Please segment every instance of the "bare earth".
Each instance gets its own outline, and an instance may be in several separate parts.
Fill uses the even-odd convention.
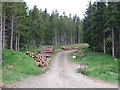
[[[75,71],[78,67],[78,65],[74,64],[73,64],[67,60],[67,54],[71,53],[72,52],[74,51],[64,51],[66,52],[61,52],[56,54],[54,61],[52,65],[51,70],[50,70],[46,73],[45,74],[33,77],[31,77],[27,79],[22,80],[12,84],[9,84],[8,87],[17,88],[118,88],[118,85],[114,83],[107,82],[100,80],[90,78],[87,76],[85,76],[79,73],[76,73]]]

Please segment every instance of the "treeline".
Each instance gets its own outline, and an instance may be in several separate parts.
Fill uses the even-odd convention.
[[[86,12],[85,17],[83,21],[83,27],[84,37],[84,41],[90,44],[91,49],[98,52],[102,52],[112,54],[113,57],[120,58],[120,2],[111,2],[107,3],[101,2],[97,2],[93,4],[89,3],[89,6]]]
[[[63,15],[59,15],[59,12],[56,10],[51,13],[53,14],[49,14],[47,11],[47,9],[43,10],[37,8],[37,6],[34,6],[34,8],[30,10],[28,10],[28,7],[27,7],[25,2],[7,2],[9,3],[6,2],[2,3],[2,43],[2,48],[5,48],[18,51],[30,48],[35,48],[40,45],[63,45],[80,43],[82,40],[82,24],[79,17],[76,15],[72,17],[72,15],[66,16],[64,11]]]
[[[59,15],[59,12],[56,10],[52,12],[52,14],[47,13],[47,9],[43,10],[39,9],[35,5],[33,9],[29,10],[25,2],[15,2],[17,3],[11,2],[2,2],[2,15],[0,29],[1,27],[0,35],[2,35],[2,48],[5,48],[18,51],[20,50],[24,50],[30,48],[35,48],[39,46],[40,45],[58,45],[77,44],[83,42],[89,43],[91,49],[98,52],[102,52],[112,54],[113,58],[114,57],[120,58],[120,25],[119,27],[120,21],[120,2],[105,3],[101,2],[97,2],[93,4],[89,3],[89,6],[85,14],[85,17],[82,22],[79,17],[76,15],[72,16],[71,13],[68,17],[63,11],[63,15]]]

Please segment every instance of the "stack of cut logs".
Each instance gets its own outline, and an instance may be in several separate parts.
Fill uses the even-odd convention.
[[[72,47],[67,46],[63,46],[59,48],[62,48],[60,49],[67,50],[78,50],[82,47],[79,46],[77,47],[78,46]]]
[[[42,53],[31,53],[27,51],[26,53],[25,51],[25,54],[30,56],[34,58],[35,61],[37,66],[42,67],[46,67],[50,62],[49,63],[50,57],[50,56],[55,52],[53,47],[43,47],[40,52]]]
[[[53,47],[42,47],[41,52],[41,54],[49,58],[55,51]]]
[[[79,53],[76,54],[75,56],[83,56],[86,55],[84,54],[84,50],[82,50],[83,47],[80,46],[73,46],[73,47],[70,47],[70,46],[63,46],[59,48],[63,49],[63,50],[80,50]],[[81,50],[80,49],[81,49]]]
[[[59,48],[62,48],[60,49],[67,50],[71,50],[71,47],[63,46]]]

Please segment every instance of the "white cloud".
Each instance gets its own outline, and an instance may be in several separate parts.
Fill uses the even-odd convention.
[[[52,11],[57,9],[60,14],[62,14],[65,10],[66,15],[69,15],[70,12],[72,15],[78,14],[77,15],[81,18],[85,17],[83,16],[83,12],[84,14],[86,7],[87,9],[88,2],[89,0],[24,0],[27,4],[30,9],[31,9],[35,6],[33,5],[37,5],[38,8],[44,10],[46,7],[48,11],[48,13],[51,13]],[[90,0],[92,1],[97,1],[95,0]]]

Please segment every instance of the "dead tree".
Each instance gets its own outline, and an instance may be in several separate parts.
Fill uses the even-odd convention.
[[[0,64],[2,64],[2,28],[3,30],[2,25],[2,4],[0,2]]]
[[[115,48],[114,35],[114,29],[112,27],[112,56],[114,59],[115,55]]]
[[[10,42],[10,48],[12,51],[13,47],[13,35],[14,23],[14,19],[12,15],[12,22],[11,31],[11,35],[10,39],[11,37]]]

